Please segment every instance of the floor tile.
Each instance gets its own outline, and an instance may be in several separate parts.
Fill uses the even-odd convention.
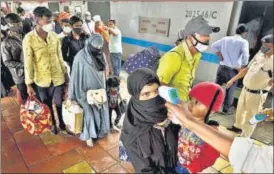
[[[121,165],[117,164],[118,165],[113,165],[115,166],[111,167],[108,169],[102,172],[103,173],[128,173]]]
[[[229,166],[230,165],[228,161],[225,160],[220,157],[220,158],[217,159],[215,163],[212,167],[218,171],[219,171]]]
[[[2,142],[11,138],[12,138],[12,136],[5,122],[2,122],[1,125],[1,138]]]
[[[130,173],[135,173],[135,170],[133,166],[130,162],[123,162],[125,161],[121,162],[121,165]]]
[[[32,135],[25,130],[20,130],[22,131],[19,131],[13,134],[14,140],[15,138],[16,143],[25,142],[30,140],[34,138],[35,137],[39,137],[37,136]]]
[[[118,146],[114,148],[108,151],[108,152],[115,160],[119,160],[119,147]]]
[[[50,154],[53,155],[57,155],[67,152],[80,146],[85,145],[85,142],[82,141],[75,137],[65,137],[65,139],[63,141],[51,144],[47,144],[46,147]]]
[[[7,117],[13,115],[19,115],[20,113],[20,107],[15,105],[14,106],[2,111],[2,113],[3,117]]]
[[[1,110],[4,111],[9,109],[15,106],[16,106],[16,105],[12,97],[3,97],[5,98],[1,98]]]
[[[28,167],[26,165],[23,160],[22,161],[21,163],[17,163],[8,167],[4,168],[2,166],[1,173],[29,173]]]
[[[234,173],[233,168],[230,166],[227,167],[222,170],[221,169],[221,173]]]
[[[202,171],[201,173],[219,173],[217,170],[212,167],[208,167],[208,168]]]
[[[24,130],[24,128],[23,128],[21,123],[19,119],[13,119],[9,121],[6,121],[6,123],[11,133],[13,134],[19,131]]]
[[[24,159],[23,159],[21,154],[15,142],[12,138],[9,139],[1,142],[2,147],[1,148],[1,169],[3,170],[7,169],[8,170],[12,169],[12,166],[18,166],[16,165],[24,163]]]
[[[93,169],[92,168],[86,161],[83,161],[79,163],[74,165],[73,166],[68,168],[63,171],[63,173],[95,173],[95,170]]]
[[[19,143],[18,142],[18,146],[22,154],[25,161],[28,166],[36,163],[50,157],[51,156],[49,152],[47,150],[45,146],[42,142],[40,138],[38,136],[34,136],[27,141],[23,141]]]
[[[85,145],[86,146],[82,146],[78,148],[77,147],[77,151],[81,153],[85,158],[88,163],[94,168],[96,172],[101,172],[114,165],[118,162],[116,161],[105,151],[101,147],[97,146],[91,147],[93,148],[88,147]]]
[[[107,151],[117,146],[118,146],[120,134],[119,132],[115,133],[111,133],[107,135],[107,136],[103,138],[98,140],[96,143],[97,143]]]
[[[39,135],[42,141],[45,145],[54,144],[62,142],[65,140],[65,137],[60,135],[61,134],[55,135],[54,135],[50,132],[49,131],[44,133]]]
[[[30,173],[61,173],[66,169],[84,160],[83,156],[76,151],[77,150],[72,150],[72,151],[56,156],[54,156],[41,162],[37,163],[34,165],[30,166]]]

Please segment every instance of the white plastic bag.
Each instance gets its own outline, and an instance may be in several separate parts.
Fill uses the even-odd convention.
[[[74,101],[72,101],[70,105],[65,101],[64,100],[62,107],[62,113],[64,122],[69,130],[75,134],[81,133],[82,132],[83,116],[83,109]]]

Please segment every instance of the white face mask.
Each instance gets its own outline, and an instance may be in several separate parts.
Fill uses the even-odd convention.
[[[195,40],[196,42],[197,43],[192,45],[200,52],[203,52],[207,50],[209,46],[208,44],[203,43],[197,39],[193,34],[192,36],[194,41]]]
[[[64,27],[63,30],[65,33],[69,33],[73,30],[69,27]]]
[[[209,46],[207,45],[202,44],[198,42],[196,46],[195,47],[199,52],[203,52],[207,50]]]
[[[42,29],[46,32],[49,32],[53,30],[53,28],[52,23],[48,23],[50,24],[47,24],[43,26],[42,25]]]
[[[86,16],[86,20],[92,21],[91,20],[91,16]]]

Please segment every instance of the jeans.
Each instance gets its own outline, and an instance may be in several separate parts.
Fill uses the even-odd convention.
[[[46,104],[50,109],[52,118],[53,125],[56,126],[56,121],[54,116],[53,105],[52,107],[53,101],[55,105],[56,103],[57,114],[58,112],[58,117],[60,125],[60,129],[65,130],[66,126],[63,120],[62,115],[62,105],[64,93],[64,85],[56,86],[55,87],[52,83],[50,87],[39,87],[38,85],[38,92],[42,103]]]
[[[118,77],[120,75],[121,67],[121,58],[122,54],[120,53],[110,53],[110,57],[112,66],[113,75]]]
[[[222,85],[226,83],[230,80],[235,76],[237,75],[238,71],[236,69],[232,69],[232,68],[226,66],[220,65],[218,69],[217,74],[216,83],[222,86]],[[232,106],[233,101],[234,97],[234,93],[236,89],[238,82],[237,80],[230,88],[226,89],[226,93],[223,106],[223,112],[229,112]]]

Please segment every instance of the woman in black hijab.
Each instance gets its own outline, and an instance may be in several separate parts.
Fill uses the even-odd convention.
[[[152,70],[145,68],[140,68],[133,72],[128,78],[128,90],[130,95],[132,96],[129,102],[124,122],[120,139],[125,147],[129,157],[130,162],[133,164],[136,173],[174,173],[174,169],[176,164],[177,150],[177,142],[167,118],[167,110],[164,105],[166,101],[158,95],[158,89],[160,82],[156,74]]]

